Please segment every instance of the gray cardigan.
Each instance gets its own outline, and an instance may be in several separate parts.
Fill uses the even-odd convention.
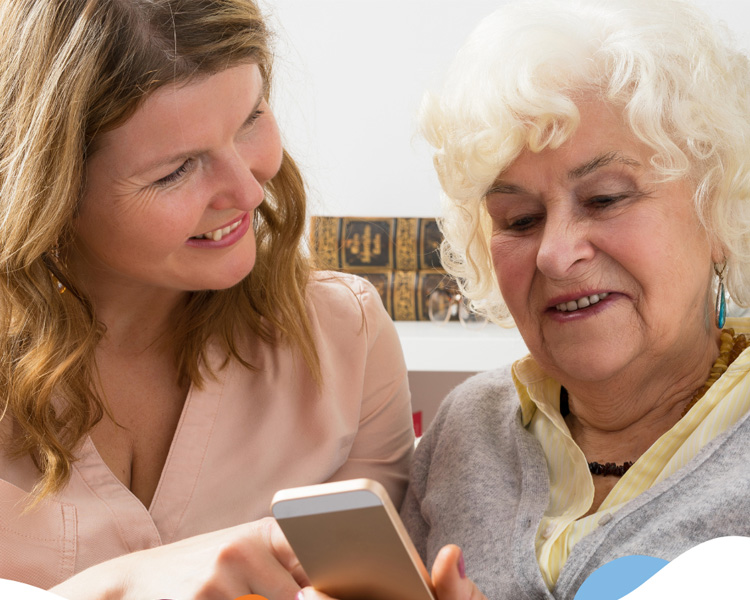
[[[551,594],[545,585],[535,555],[535,535],[548,503],[549,481],[546,463],[540,444],[522,425],[520,406],[509,368],[476,375],[452,391],[441,406],[432,425],[417,447],[410,482],[401,515],[429,570],[440,547],[453,542],[463,549],[467,573],[490,600],[572,599],[584,580],[597,568],[618,557],[639,554],[671,560],[697,544],[713,538],[730,535],[750,536],[750,419],[746,413],[733,428],[711,441],[688,465],[627,504],[574,547]]]

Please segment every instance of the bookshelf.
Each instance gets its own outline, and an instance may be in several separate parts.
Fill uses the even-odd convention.
[[[468,329],[458,322],[439,324],[427,321],[395,321],[396,326],[405,355],[407,368],[410,372],[438,372],[473,373],[494,369],[514,361],[527,353],[525,345],[517,329],[506,329],[490,323],[478,330]]]

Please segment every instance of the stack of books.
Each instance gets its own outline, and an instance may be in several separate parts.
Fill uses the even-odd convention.
[[[438,289],[445,289],[452,293],[456,290],[455,282],[447,275],[440,262],[439,248],[443,238],[435,218],[381,218],[312,216],[310,226],[310,245],[318,268],[334,270],[356,274],[369,280],[379,292],[387,311],[394,320],[428,320],[428,299],[431,292]]]

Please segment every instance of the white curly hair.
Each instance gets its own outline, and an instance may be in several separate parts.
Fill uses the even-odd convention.
[[[512,324],[494,275],[488,244],[492,228],[483,200],[492,183],[526,147],[534,151],[557,147],[573,134],[581,119],[574,99],[591,94],[621,109],[634,135],[654,150],[650,163],[665,180],[687,178],[693,184],[695,211],[711,237],[723,248],[727,261],[727,288],[734,301],[743,306],[750,305],[750,68],[746,56],[734,48],[730,32],[691,4],[680,0],[535,0],[505,5],[482,21],[458,53],[440,93],[426,95],[420,113],[420,131],[435,149],[434,162],[443,191],[443,263],[477,311],[504,325]]]

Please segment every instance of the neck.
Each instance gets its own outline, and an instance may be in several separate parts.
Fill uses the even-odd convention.
[[[136,354],[151,350],[159,351],[171,347],[170,333],[174,328],[174,317],[177,310],[186,302],[187,294],[150,289],[135,289],[122,287],[118,289],[109,288],[105,289],[98,288],[88,293],[94,307],[97,320],[104,324],[106,329],[104,337],[100,343],[100,347],[115,352]]]
[[[184,306],[189,296],[189,292],[165,287],[128,277],[107,267],[83,248],[73,245],[63,259],[69,271],[74,274],[74,283],[91,301],[98,321],[105,325],[106,331],[100,347],[131,349],[135,352],[156,347],[162,344],[174,327],[174,319],[180,307]]]
[[[569,412],[587,428],[613,434],[643,424],[679,420],[682,411],[689,402],[697,390],[701,388],[708,377],[713,364],[719,354],[719,332],[706,340],[697,352],[693,346],[689,356],[682,355],[668,361],[651,361],[647,358],[631,366],[627,372],[619,373],[607,381],[585,382],[566,380],[563,374],[558,380],[569,391]]]
[[[634,460],[680,420],[687,406],[706,380],[719,353],[718,339],[710,338],[697,353],[694,346],[687,361],[684,356],[668,365],[663,362],[642,369],[635,379],[630,372],[627,378],[619,377],[607,382],[588,383],[560,381],[569,393],[569,413],[566,418],[571,435],[590,461],[626,462]]]
[[[604,426],[597,422],[593,423],[571,412],[565,419],[572,437],[585,454],[588,462],[614,462],[620,464],[634,461],[650,447],[660,437],[680,420],[685,400],[649,412],[640,419],[614,430],[608,423]]]

